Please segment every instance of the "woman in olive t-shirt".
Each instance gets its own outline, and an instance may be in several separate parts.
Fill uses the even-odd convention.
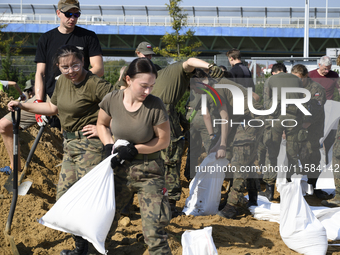
[[[19,107],[24,110],[30,112],[49,116],[58,114],[63,129],[64,141],[64,152],[62,166],[59,176],[59,180],[57,188],[57,200],[76,182],[87,173],[95,166],[101,162],[104,156],[103,151],[103,145],[98,138],[96,124],[99,108],[98,104],[104,97],[107,94],[113,90],[113,86],[109,83],[88,71],[83,68],[84,62],[83,54],[77,47],[70,45],[64,45],[58,49],[54,60],[57,69],[58,67],[62,74],[58,80],[52,97],[50,102],[38,103],[24,103],[12,101],[8,104],[9,111],[13,111],[15,107]],[[76,247],[75,251],[82,252],[87,251],[88,241],[78,236],[74,236]],[[63,250],[61,254],[68,254],[69,250]]]
[[[118,147],[112,151],[119,154],[111,159],[111,164],[114,170],[115,186],[116,208],[115,222],[119,219],[121,211],[131,198],[133,192],[137,192],[140,208],[144,237],[149,249],[150,255],[157,254],[171,254],[167,239],[167,234],[164,229],[170,220],[170,210],[165,183],[163,162],[160,158],[160,151],[168,146],[170,142],[170,126],[164,104],[159,98],[150,94],[157,76],[156,68],[148,58],[137,58],[128,67],[126,78],[128,86],[125,90],[114,91],[105,96],[103,100],[99,105],[101,109],[98,115],[97,128],[99,137],[105,146],[107,156],[111,154],[114,141],[112,137],[129,141],[130,145]]]

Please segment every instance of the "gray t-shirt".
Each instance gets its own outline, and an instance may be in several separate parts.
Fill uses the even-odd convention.
[[[119,139],[123,139],[136,144],[147,143],[155,137],[153,127],[161,124],[168,120],[168,116],[163,102],[157,97],[150,94],[145,99],[139,109],[133,112],[127,111],[123,103],[124,90],[120,90],[118,91],[114,91],[105,96],[99,106],[102,109],[112,118],[111,129],[113,135],[116,141]]]

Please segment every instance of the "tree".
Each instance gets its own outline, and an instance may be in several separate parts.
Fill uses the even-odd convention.
[[[19,86],[23,89],[25,85],[26,79],[22,73],[18,71],[18,69],[13,66],[12,56],[19,55],[20,51],[21,53],[22,45],[27,41],[27,35],[24,39],[16,41],[14,39],[14,35],[7,39],[3,39],[5,34],[1,31],[8,25],[4,24],[3,23],[0,27],[0,55],[1,65],[0,80],[8,80],[17,82]],[[8,92],[9,96],[19,97],[18,91],[14,90]]]
[[[187,23],[187,14],[182,12],[182,8],[179,7],[179,3],[183,0],[170,0],[170,5],[166,4],[169,11],[169,14],[172,19],[172,27],[174,31],[172,34],[166,33],[161,39],[162,43],[165,44],[165,48],[161,49],[157,47],[154,48],[155,53],[167,57],[171,57],[177,60],[183,59],[189,57],[194,57],[200,54],[199,50],[198,52],[193,50],[201,46],[201,42],[197,41],[190,44],[189,43],[194,37],[194,30],[189,29],[181,35],[181,31],[186,27]]]

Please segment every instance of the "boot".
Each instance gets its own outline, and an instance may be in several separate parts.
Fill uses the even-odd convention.
[[[325,200],[329,200],[333,198],[334,196],[333,194],[329,194],[326,192],[320,189],[316,189],[315,188],[314,193],[319,199]]]
[[[169,202],[171,211],[171,218],[174,218],[178,216],[185,215],[185,213],[181,212],[178,211],[176,207],[176,200],[170,199],[169,198]]]
[[[134,195],[133,195],[126,206],[125,206],[121,212],[121,215],[129,217],[130,215],[130,207],[131,207],[133,203]]]
[[[268,197],[266,198],[270,201],[272,201],[274,197],[274,190],[275,184],[270,185],[266,184],[266,190],[267,191],[261,192],[258,194],[266,197]]]
[[[220,211],[216,214],[218,215],[225,218],[230,219],[234,219],[238,214],[238,213],[237,209],[233,206],[227,203],[225,207]]]
[[[340,195],[338,194],[337,194],[334,196],[335,197],[329,200],[323,200],[322,199],[321,204],[328,207],[340,207]]]
[[[258,194],[257,190],[249,190],[248,193],[249,200],[247,205],[248,209],[250,206],[258,206],[257,200],[258,196]]]
[[[88,241],[79,236],[72,236],[75,241],[75,246],[76,246],[74,250],[62,250],[60,254],[61,255],[86,255],[88,252]]]

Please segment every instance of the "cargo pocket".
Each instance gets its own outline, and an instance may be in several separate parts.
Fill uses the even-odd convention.
[[[170,165],[174,164],[179,163],[182,157],[184,146],[185,141],[183,136],[179,136],[181,137],[174,139],[170,141],[170,145],[165,149],[161,151],[161,157],[164,161],[165,164]]]
[[[308,130],[303,128],[304,129],[300,129],[298,133],[298,142],[303,142],[307,140],[308,134]]]

